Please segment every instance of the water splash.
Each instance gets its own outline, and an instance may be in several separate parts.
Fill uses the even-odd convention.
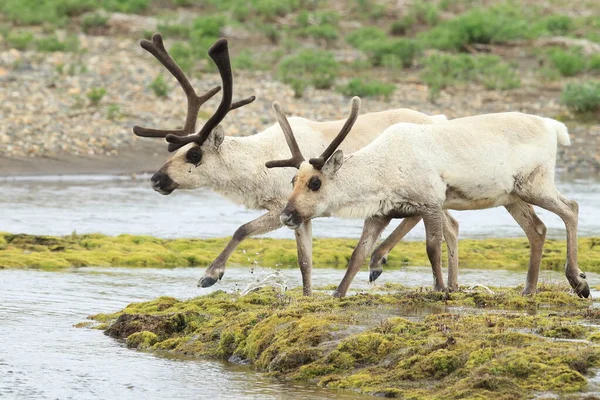
[[[242,297],[243,296],[257,289],[270,286],[278,290],[283,294],[284,294],[287,289],[288,284],[288,280],[286,276],[279,269],[265,276],[260,276],[261,271],[259,269],[258,273],[259,275],[255,281],[248,284],[246,288],[241,292]]]

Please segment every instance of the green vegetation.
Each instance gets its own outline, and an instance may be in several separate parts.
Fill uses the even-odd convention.
[[[413,26],[423,27],[421,26],[435,26],[439,21],[439,11],[435,4],[423,2],[414,2],[409,9],[407,15],[392,23],[390,30],[392,35],[404,35],[408,33]]]
[[[41,52],[74,52],[78,50],[79,46],[79,39],[75,36],[68,36],[63,42],[55,35],[50,35],[52,36],[40,37],[35,40],[36,49]]]
[[[107,108],[107,119],[111,120],[115,120],[120,118],[122,114],[119,105],[115,104],[109,104]]]
[[[556,3],[543,8],[531,3],[497,0],[483,4],[474,0],[409,2],[400,15],[396,5],[389,1],[352,0],[342,10],[330,2],[319,0],[210,0],[200,3],[193,0],[5,0],[0,3],[0,33],[3,37],[2,46],[22,50],[36,49],[42,52],[79,51],[77,31],[95,35],[108,33],[109,14],[114,11],[156,16],[158,20],[156,30],[162,33],[172,56],[186,73],[193,75],[206,70],[214,72],[214,65],[207,57],[207,50],[217,39],[231,31],[240,31],[252,48],[240,47],[232,43],[232,65],[237,70],[267,70],[292,87],[296,96],[301,96],[307,87],[328,88],[334,86],[338,77],[349,83],[337,89],[342,93],[389,97],[397,81],[412,82],[419,78],[430,87],[430,100],[435,101],[442,89],[459,84],[465,87],[473,83],[492,89],[504,90],[517,88],[521,83],[514,64],[524,69],[522,77],[530,77],[530,71],[536,71],[536,78],[557,80],[564,76],[598,75],[600,68],[600,55],[585,56],[579,48],[539,50],[543,59],[535,60],[529,40],[545,36],[566,36],[600,42],[600,19],[596,16],[598,8],[590,3],[574,16],[565,15]],[[509,47],[485,46],[498,45],[519,40],[527,51],[515,53]],[[155,92],[159,97],[165,94],[162,78],[157,78]],[[179,7],[185,7],[188,18],[179,18]],[[317,50],[313,47],[337,50],[335,54]],[[150,26],[145,34],[148,38],[154,30]],[[533,63],[546,61],[542,69]],[[266,39],[273,45],[265,50]],[[17,59],[15,69],[24,62]],[[349,45],[360,52],[348,51]]]
[[[550,60],[556,69],[564,76],[574,76],[582,72],[586,69],[586,61],[580,50],[578,48],[566,50],[556,48],[550,51],[549,56]]]
[[[588,63],[588,69],[593,72],[600,73],[600,54],[594,54],[589,58]]]
[[[151,83],[149,87],[154,93],[157,97],[166,97],[168,94],[168,85],[165,80],[162,74],[159,74]]]
[[[546,18],[544,22],[547,30],[552,34],[557,35],[564,35],[570,32],[574,27],[574,23],[571,17],[564,15],[553,15]]]
[[[90,102],[93,106],[97,106],[105,95],[106,93],[106,89],[102,87],[92,87],[86,94],[86,96]]]
[[[571,110],[579,113],[596,112],[600,111],[600,81],[588,81],[590,82],[578,83],[571,83],[567,84],[562,93],[561,98],[562,103],[566,105]]]
[[[104,324],[108,335],[126,341],[128,347],[184,354],[191,356],[248,361],[257,369],[275,377],[295,381],[308,381],[325,387],[349,389],[387,397],[422,399],[500,398],[505,399],[529,398],[539,392],[551,392],[561,395],[580,392],[586,388],[588,373],[600,366],[600,347],[594,343],[599,335],[593,327],[600,316],[588,301],[579,299],[562,286],[542,285],[536,297],[523,297],[515,290],[493,288],[494,294],[481,291],[456,292],[448,295],[388,284],[384,294],[357,294],[340,300],[318,292],[312,297],[302,297],[300,289],[282,293],[271,288],[263,288],[243,296],[220,291],[185,301],[162,297],[150,302],[131,304],[119,313],[95,315],[93,319]],[[590,337],[591,342],[556,341],[552,339],[582,339]],[[411,317],[415,309],[419,318],[404,318],[396,315]],[[560,307],[560,313],[553,312],[555,307]]]
[[[333,85],[337,74],[338,65],[332,54],[326,51],[305,49],[300,52],[296,55],[287,57],[282,60],[279,66],[279,74],[282,81],[292,86],[296,97],[302,97],[304,91],[309,84],[318,89],[328,89]]]
[[[381,41],[386,40],[387,36],[385,32],[381,29],[373,26],[368,26],[357,29],[346,36],[346,41],[355,48],[360,49],[365,43],[373,41]]]
[[[470,82],[476,82],[483,85],[488,89],[495,89],[504,90],[519,87],[520,80],[514,68],[503,62],[498,56],[490,55],[471,56],[464,54],[434,54],[424,60],[424,69],[421,76],[422,80],[429,86],[430,98],[433,102],[437,97],[442,89],[459,83]]]
[[[298,14],[296,21],[300,28],[297,33],[302,37],[310,37],[323,42],[330,47],[339,37],[338,27],[339,15],[335,12],[318,12],[310,13],[305,10]]]
[[[33,40],[33,33],[26,31],[15,31],[9,33],[6,37],[6,41],[10,47],[21,51],[26,49]]]
[[[373,66],[384,66],[405,68],[411,66],[414,60],[420,51],[420,46],[415,40],[402,38],[396,39],[389,39],[383,30],[373,27],[365,27],[357,30],[348,35],[346,39],[349,44],[365,53]]]
[[[209,265],[225,247],[229,239],[183,239],[169,240],[143,236],[122,235],[114,237],[95,234],[77,235],[62,237],[19,235],[0,233],[0,268],[40,268],[45,269],[96,266],[158,267],[192,267]],[[526,239],[488,239],[484,240],[460,240],[460,266],[477,268],[522,269],[527,267],[529,258],[529,246]],[[229,260],[231,264],[246,265],[255,263],[268,267],[296,267],[297,258],[295,240],[260,239],[250,238],[240,244]],[[326,266],[345,268],[356,243],[355,239],[314,239],[313,258],[315,267]],[[412,265],[429,265],[424,244],[420,242],[401,242],[389,253],[386,268],[391,268]],[[579,266],[585,271],[600,272],[600,238],[580,238],[579,243]],[[546,240],[542,268],[546,269],[563,270],[566,254],[566,246],[564,241]]]
[[[388,100],[395,89],[395,85],[372,80],[367,81],[357,78],[355,78],[350,80],[347,84],[338,88],[338,91],[346,96],[356,96],[363,97],[376,96],[383,97]]]
[[[107,26],[108,22],[108,16],[104,14],[96,13],[85,15],[82,21],[82,28],[84,32],[88,34],[92,34],[100,31]]]

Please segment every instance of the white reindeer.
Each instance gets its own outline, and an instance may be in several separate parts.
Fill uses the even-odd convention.
[[[524,230],[530,243],[530,260],[524,294],[536,293],[539,269],[546,228],[536,215],[531,205],[537,205],[560,216],[565,223],[567,235],[567,251],[566,274],[568,281],[580,297],[589,297],[589,287],[577,263],[577,241],[578,203],[562,196],[554,184],[554,173],[557,145],[570,145],[567,127],[559,121],[532,115],[512,112],[461,118],[435,124],[423,125],[400,123],[392,126],[367,146],[345,157],[341,150],[334,151],[348,132],[341,133],[322,156],[300,164],[292,195],[281,215],[281,221],[291,229],[312,218],[330,215],[367,218],[361,239],[345,276],[334,295],[344,296],[352,280],[373,244],[392,218],[421,216],[425,224],[427,253],[432,266],[435,290],[445,290],[441,272],[441,249],[444,209],[473,210],[504,206]],[[302,158],[297,149],[290,147],[296,158]],[[358,108],[360,101],[354,97],[353,108]]]
[[[193,134],[199,109],[202,104],[219,91],[218,86],[202,96],[197,96],[188,79],[166,51],[160,35],[155,33],[151,41],[142,40],[141,46],[155,56],[178,80],[185,92],[188,103],[188,112],[184,128],[175,130],[157,130],[134,126],[134,134],[144,137],[166,137],[170,151],[178,150],[151,179],[152,187],[161,194],[170,194],[176,189],[192,189],[202,187],[209,187],[233,201],[252,209],[265,209],[267,213],[237,229],[228,245],[207,270],[199,282],[199,286],[207,287],[212,285],[223,276],[228,259],[240,242],[249,236],[262,234],[281,228],[280,214],[292,189],[291,182],[295,172],[281,169],[271,171],[265,167],[265,162],[274,157],[283,157],[288,151],[284,143],[280,141],[281,130],[276,124],[253,136],[241,137],[225,137],[223,128],[219,124],[230,110],[240,107],[253,101],[253,97],[232,104],[232,76],[226,40],[222,39],[216,42],[208,52],[216,64],[223,80],[223,98],[217,110],[197,134]],[[356,122],[354,139],[346,141],[343,147],[346,151],[355,151],[369,143],[389,126],[399,122],[432,123],[436,118],[408,109],[397,109],[363,115]],[[316,122],[301,118],[292,118],[291,123],[299,134],[300,148],[310,153],[322,151],[341,128],[345,121]],[[312,241],[311,221],[305,221],[296,231],[298,259],[303,281],[303,291],[305,295],[311,295]],[[405,220],[398,229],[402,232],[408,232],[421,218],[416,216],[415,220]],[[456,221],[448,219],[447,237],[456,237],[458,228]],[[456,271],[449,275],[449,285],[455,287]],[[451,261],[453,265],[457,265],[457,254],[453,247]],[[399,240],[399,235],[396,231],[394,240]],[[455,245],[449,241],[448,246]]]

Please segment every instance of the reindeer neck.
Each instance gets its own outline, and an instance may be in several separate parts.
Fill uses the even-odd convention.
[[[255,136],[246,137],[225,137],[220,149],[219,154],[222,171],[218,172],[211,181],[212,189],[227,198],[237,203],[242,204],[251,209],[270,209],[281,206],[284,194],[280,194],[282,183],[267,174],[267,169],[264,165],[268,158],[264,145]]]

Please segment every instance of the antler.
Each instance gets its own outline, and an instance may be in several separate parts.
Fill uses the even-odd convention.
[[[270,161],[265,164],[266,168],[283,167],[294,167],[299,169],[301,163],[305,160],[300,150],[288,121],[278,102],[274,102],[272,106],[276,114],[277,119],[285,136],[286,141],[292,153],[292,157],[284,160],[276,160]]]
[[[319,170],[323,167],[325,163],[333,154],[351,130],[357,118],[361,103],[360,98],[355,96],[351,101],[351,111],[349,116],[343,127],[339,133],[321,155],[319,158],[312,158],[308,161],[314,168]]]
[[[194,132],[198,114],[200,107],[208,100],[222,89],[218,86],[213,88],[201,96],[198,96],[186,76],[181,69],[169,55],[164,46],[162,37],[159,33],[155,33],[152,37],[152,42],[143,39],[140,43],[141,47],[152,54],[160,62],[164,65],[167,69],[177,80],[180,84],[187,98],[187,114],[185,124],[183,129],[169,130],[160,130],[141,127],[136,125],[133,129],[134,133],[138,136],[145,137],[165,137],[169,134],[183,136]]]
[[[133,127],[134,134],[143,137],[150,137],[161,138],[171,136],[179,137],[192,134],[195,130],[199,110],[202,105],[222,89],[220,86],[214,87],[201,96],[198,96],[188,79],[181,69],[170,56],[164,46],[162,37],[159,33],[155,33],[152,37],[152,42],[144,39],[140,43],[141,47],[151,53],[175,77],[180,84],[187,98],[187,112],[185,124],[182,129],[168,130],[151,129],[138,126]],[[241,107],[254,101],[256,97],[253,96],[229,105],[229,111]],[[231,78],[229,83],[223,81],[226,91],[228,84],[231,91]],[[209,52],[221,41],[217,41],[211,48]],[[226,41],[224,51],[228,53]],[[217,63],[220,73],[222,67]],[[229,74],[231,77],[231,68],[229,65]]]
[[[223,85],[223,96],[220,104],[218,108],[198,133],[184,137],[171,134],[167,135],[166,139],[169,143],[168,150],[172,152],[189,143],[196,142],[199,146],[205,142],[211,132],[225,117],[230,111],[250,103],[255,100],[255,95],[232,104],[233,79],[229,54],[228,49],[228,43],[226,39],[220,39],[209,49],[208,53],[215,63],[219,71]]]

